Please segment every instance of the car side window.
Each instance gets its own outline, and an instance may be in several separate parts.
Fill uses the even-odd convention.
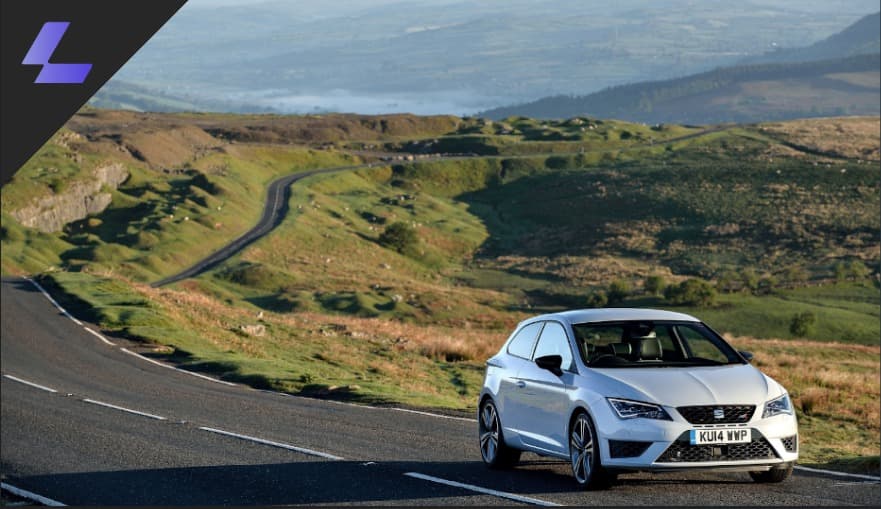
[[[526,359],[531,358],[536,338],[543,324],[542,322],[535,322],[520,329],[508,345],[507,352],[512,355]]]
[[[546,322],[545,326],[541,333],[533,358],[536,358],[548,355],[560,355],[562,358],[561,368],[564,370],[572,370],[573,366],[573,356],[565,330],[561,324],[557,322]]]

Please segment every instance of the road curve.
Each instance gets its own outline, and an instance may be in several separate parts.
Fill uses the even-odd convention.
[[[141,345],[99,334],[93,325],[75,322],[52,305],[29,281],[4,278],[0,298],[0,354],[2,394],[0,469],[3,483],[70,505],[228,505],[261,504],[498,505],[526,504],[545,505],[873,505],[881,495],[877,482],[799,472],[780,485],[757,485],[744,473],[700,473],[628,474],[611,490],[587,493],[576,491],[566,463],[526,454],[522,465],[511,471],[489,471],[482,465],[476,445],[474,420],[294,397],[200,378],[137,357]]]
[[[185,270],[152,283],[152,287],[160,287],[184,279],[190,278],[214,267],[232,256],[276,227],[284,218],[289,197],[289,188],[294,182],[313,175],[337,172],[370,167],[370,164],[364,164],[311,170],[281,177],[271,182],[268,187],[266,200],[261,217],[255,226],[231,242]]]

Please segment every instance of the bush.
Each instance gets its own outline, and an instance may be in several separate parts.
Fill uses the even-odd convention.
[[[857,280],[861,280],[867,278],[871,274],[871,270],[861,261],[857,260],[852,260],[848,266],[848,271],[850,276]]]
[[[591,308],[600,308],[605,307],[608,303],[608,298],[605,292],[601,290],[595,292],[588,296],[587,301],[587,306]]]
[[[740,274],[742,286],[743,289],[750,292],[754,292],[758,289],[759,281],[759,277],[755,270],[751,268],[746,268]]]
[[[661,295],[663,291],[666,286],[666,283],[663,277],[658,275],[650,275],[645,279],[644,284],[644,289],[646,293],[653,295]]]
[[[630,286],[628,282],[621,279],[619,279],[612,282],[609,287],[607,294],[608,304],[614,304],[622,302],[626,297],[630,295]]]
[[[383,246],[394,250],[402,254],[406,254],[414,252],[419,242],[418,237],[414,229],[404,222],[396,222],[389,225],[379,237],[378,242]]]
[[[715,289],[706,281],[699,279],[689,279],[682,282],[678,285],[672,285],[667,287],[664,293],[665,298],[669,304],[678,305],[688,305],[702,307],[708,307],[713,305],[715,301],[716,293]]]
[[[770,275],[760,279],[758,283],[758,294],[770,294],[775,288],[778,284],[778,281],[776,277],[772,275]]]
[[[816,320],[816,316],[813,312],[807,311],[806,312],[798,313],[794,315],[790,323],[790,331],[794,336],[801,337],[806,337],[813,331]]]
[[[732,293],[739,288],[740,277],[735,271],[729,270],[726,271],[718,278],[716,286],[717,290],[724,293]]]

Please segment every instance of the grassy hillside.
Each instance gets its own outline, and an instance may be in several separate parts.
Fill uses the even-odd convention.
[[[3,189],[2,272],[38,274],[76,312],[111,332],[151,344],[158,356],[229,379],[296,393],[361,401],[463,409],[473,409],[486,358],[494,353],[518,320],[539,312],[592,305],[597,294],[616,299],[607,305],[674,308],[695,314],[721,332],[740,338],[792,393],[804,424],[805,461],[821,464],[849,455],[877,457],[879,426],[864,416],[877,414],[878,384],[855,381],[877,371],[881,333],[878,270],[881,252],[876,232],[881,228],[877,118],[831,119],[749,126],[720,126],[706,130],[581,118],[550,122],[515,117],[501,122],[443,117],[155,115],[97,111],[78,116]],[[147,284],[195,261],[246,230],[260,214],[263,189],[272,178],[307,168],[346,164],[359,160],[374,161],[374,167],[310,177],[292,187],[288,217],[270,234],[206,274],[158,290]],[[114,192],[111,206],[56,233],[42,233],[18,224],[11,213],[38,198],[63,193],[69,177],[87,179],[94,164],[123,163],[132,176]],[[679,300],[648,284],[650,276],[672,288],[689,279],[704,280],[714,295],[706,301]],[[795,346],[813,363],[837,351],[846,357],[810,378],[792,366]],[[418,157],[431,153],[477,154],[427,162]],[[855,430],[845,438],[832,432],[837,426]],[[795,317],[813,317],[800,328],[792,327]],[[816,387],[832,387],[835,396],[818,394]],[[411,232],[391,240],[392,230]]]
[[[491,118],[503,118],[518,115],[540,118],[566,118],[573,115],[587,115],[621,119],[634,122],[707,124],[723,122],[753,122],[842,115],[878,115],[881,98],[878,77],[881,66],[881,54],[874,54],[807,62],[739,65],[670,80],[646,82],[613,87],[585,96],[554,96],[524,104],[490,110],[482,114]]]

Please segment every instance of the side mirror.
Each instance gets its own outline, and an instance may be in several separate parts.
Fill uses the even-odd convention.
[[[739,351],[738,353],[743,357],[749,362],[751,363],[754,357],[754,356],[751,352],[747,351]]]
[[[561,376],[563,372],[561,368],[562,362],[562,357],[559,355],[546,355],[535,359],[536,365],[551,372],[557,376]]]

